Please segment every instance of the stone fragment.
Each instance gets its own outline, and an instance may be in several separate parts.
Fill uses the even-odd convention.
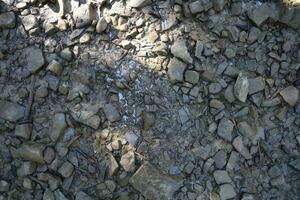
[[[231,120],[224,118],[222,118],[219,123],[218,127],[217,134],[224,139],[229,142],[231,142],[232,138],[232,134],[234,126],[233,122]]]
[[[227,46],[224,53],[225,55],[228,59],[234,58],[236,55],[237,47],[233,45],[228,45],[230,46]]]
[[[251,95],[255,93],[259,92],[265,89],[265,82],[263,77],[260,76],[252,79],[249,79],[249,95]]]
[[[133,151],[128,151],[126,154],[122,155],[120,162],[121,166],[123,167],[126,172],[132,172],[134,171],[136,166],[135,165],[135,155]]]
[[[69,61],[71,61],[73,57],[73,53],[72,52],[69,48],[67,48],[63,49],[60,53],[60,57],[61,57],[66,60]]]
[[[249,92],[249,83],[247,77],[245,77],[241,72],[238,77],[234,86],[234,93],[237,99],[241,101],[242,102],[246,102],[247,97]]]
[[[143,112],[142,115],[143,125],[143,129],[145,130],[149,130],[155,123],[155,117],[154,113],[147,112]]]
[[[204,6],[203,6],[201,1],[195,1],[189,4],[189,6],[190,10],[192,14],[196,14],[200,12],[204,11]]]
[[[238,160],[239,159],[239,155],[236,151],[232,151],[230,155],[229,159],[226,166],[226,170],[230,172],[234,171],[235,168]]]
[[[173,199],[173,195],[182,185],[182,181],[180,180],[175,180],[172,178],[166,175],[161,174],[157,169],[148,162],[145,162],[136,172],[130,179],[129,181],[132,186],[137,190],[145,197],[148,199],[159,199],[164,200]]]
[[[221,169],[226,165],[227,159],[227,153],[223,150],[221,150],[217,152],[213,158],[215,162],[216,168]]]
[[[268,3],[263,3],[263,4],[259,6],[260,7],[254,9],[249,15],[250,20],[252,20],[257,26],[261,26],[261,24],[265,22],[271,15],[271,12],[274,12]]]
[[[216,183],[220,185],[221,184],[227,183],[231,183],[232,181],[228,174],[228,172],[224,170],[217,170],[215,171],[214,171],[213,175],[215,179]]]
[[[37,167],[36,163],[35,162],[27,161],[26,162],[22,162],[22,164],[17,170],[17,175],[21,177],[25,177],[26,176],[34,173]]]
[[[292,86],[289,86],[284,89],[280,91],[280,94],[284,100],[286,102],[291,106],[295,106],[299,99],[299,90],[296,88]]]
[[[81,4],[80,6],[73,10],[73,17],[75,21],[75,24],[76,28],[81,28],[90,25],[92,21],[92,10],[90,4]]]
[[[243,156],[247,159],[251,159],[251,155],[248,149],[245,147],[241,136],[239,136],[235,138],[232,144],[233,144],[234,148]]]
[[[93,198],[84,192],[82,191],[80,191],[76,193],[75,200],[93,200]]]
[[[121,117],[118,110],[117,109],[113,104],[109,103],[110,104],[106,104],[103,109],[104,113],[105,113],[106,117],[107,118],[109,122],[113,122],[118,121],[122,118]]]
[[[229,102],[231,103],[235,101],[234,89],[232,85],[229,85],[226,89],[224,95],[225,99]]]
[[[289,163],[290,167],[291,165],[292,167],[300,172],[300,158],[299,158],[295,160],[293,160],[290,162]]]
[[[8,182],[4,180],[0,180],[0,192],[7,192],[8,191],[10,186],[9,182]]]
[[[220,198],[221,200],[225,200],[234,198],[236,195],[236,193],[232,185],[230,184],[224,184],[220,186],[220,193],[219,191]]]
[[[69,163],[71,162],[65,161],[67,162],[64,162],[58,170],[59,175],[60,174],[65,178],[67,178],[71,176],[74,170],[74,168],[73,164]]]
[[[195,84],[199,82],[199,77],[200,77],[198,72],[193,70],[188,70],[186,71],[184,76],[185,80],[186,81],[190,83]]]
[[[56,200],[70,200],[58,189],[54,191],[55,199]]]
[[[170,81],[175,82],[181,82],[183,81],[183,77],[184,71],[186,67],[186,64],[182,62],[175,58],[172,58],[168,65],[168,75],[170,79]]]
[[[44,146],[41,144],[33,142],[26,142],[28,143],[23,143],[17,150],[16,155],[20,158],[31,161],[39,163],[44,163],[43,154]]]
[[[28,123],[24,123],[26,124],[17,124],[15,130],[15,135],[26,140],[28,140],[30,138],[32,130],[32,124]]]
[[[184,62],[191,63],[193,62],[193,58],[190,55],[188,51],[187,45],[186,44],[186,40],[182,39],[177,39],[171,47],[171,52],[174,56],[183,60]]]
[[[47,188],[44,193],[43,196],[43,200],[55,200],[55,198],[54,194],[51,190]]]
[[[223,10],[226,4],[227,4],[227,0],[213,0],[212,3],[213,1],[213,6],[214,10],[218,11],[218,12]]]
[[[101,17],[98,21],[96,25],[96,31],[97,33],[101,33],[105,31],[107,27],[108,24],[104,17]]]
[[[24,54],[25,52],[26,60],[26,66],[28,70],[31,74],[37,72],[45,63],[44,57],[42,51],[39,49],[35,47],[32,47],[25,49]]]
[[[209,86],[209,92],[212,94],[216,94],[220,92],[221,92],[222,88],[222,86],[218,83],[211,83]]]
[[[33,15],[26,15],[28,16],[24,16],[22,19],[22,22],[25,30],[28,31],[32,29],[38,25],[38,21],[36,17]]]
[[[201,41],[197,41],[196,46],[195,52],[195,56],[200,59],[201,59],[202,55],[202,54],[204,47],[203,43]]]
[[[128,4],[130,7],[137,8],[141,8],[149,5],[153,2],[150,0],[130,0]]]
[[[237,126],[238,129],[241,134],[247,138],[251,140],[253,140],[255,138],[256,132],[246,121],[242,121],[244,122],[239,122]]]
[[[44,152],[44,160],[47,161],[45,162],[49,164],[54,160],[55,156],[55,150],[51,147],[47,147]]]
[[[109,175],[112,176],[116,173],[119,167],[118,163],[117,162],[113,156],[112,154],[109,159]]]
[[[61,64],[57,61],[56,60],[52,60],[47,67],[47,69],[57,75],[61,75],[63,69]]]
[[[261,33],[260,29],[257,28],[253,26],[250,30],[248,37],[247,42],[250,44],[254,43],[259,37]]]
[[[59,138],[61,138],[67,126],[66,122],[65,115],[64,113],[57,113],[53,116],[52,121],[52,123],[49,131],[49,135],[52,141],[56,142]]]
[[[0,29],[13,28],[15,27],[16,23],[16,18],[14,12],[7,12],[5,13],[1,13],[0,16]]]

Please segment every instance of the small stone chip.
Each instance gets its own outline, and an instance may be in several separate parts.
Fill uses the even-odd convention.
[[[286,102],[291,106],[295,106],[299,99],[299,93],[298,89],[292,86],[289,86],[287,87],[281,91],[280,90],[280,94],[284,100]]]
[[[234,86],[234,93],[237,99],[241,101],[242,102],[246,102],[247,96],[249,92],[249,83],[247,77],[245,77],[241,72],[238,77]]]

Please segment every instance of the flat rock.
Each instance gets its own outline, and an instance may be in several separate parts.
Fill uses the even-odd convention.
[[[213,174],[214,177],[217,184],[231,183],[232,181],[228,174],[228,172],[224,170],[216,170]]]
[[[213,0],[212,3],[213,1],[213,6],[214,10],[218,11],[222,11],[226,4],[227,4],[227,0]]]
[[[259,26],[268,19],[273,11],[272,12],[272,8],[268,3],[264,3],[257,8],[252,11],[249,15],[250,20],[251,20],[258,26]]]
[[[251,140],[253,140],[255,138],[256,132],[246,121],[242,121],[244,122],[239,122],[237,126],[238,129],[241,134],[247,138]]]
[[[175,57],[179,58],[188,63],[192,63],[193,61],[193,60],[188,51],[187,45],[186,44],[186,40],[182,39],[177,39],[171,47],[171,52]]]
[[[26,124],[17,124],[15,130],[15,135],[26,140],[28,140],[30,138],[32,130],[32,124],[28,123],[24,123]]]
[[[249,79],[248,78],[249,82],[249,95],[251,95],[255,93],[259,92],[265,89],[265,81],[263,77],[260,76],[255,78]]]
[[[184,71],[186,67],[186,64],[182,62],[175,58],[172,58],[168,65],[168,75],[171,81],[174,82],[182,82],[183,80]]]
[[[297,159],[292,161],[288,164],[291,166],[295,169],[299,171],[300,173],[300,158]]]
[[[35,47],[32,47],[25,49],[24,54],[25,52],[26,62],[26,67],[31,74],[34,73],[40,69],[45,63],[44,57],[42,51],[39,49]]]
[[[128,4],[130,7],[137,8],[141,8],[149,5],[153,2],[150,0],[130,0]]]
[[[24,107],[19,105],[20,104],[13,103],[8,101],[0,100],[0,118],[13,122],[15,122],[19,120],[24,117],[25,108]]]
[[[106,104],[103,109],[104,112],[108,121],[113,122],[118,121],[122,118],[121,117],[118,110],[117,109],[113,104]]]
[[[186,81],[192,84],[195,84],[199,82],[199,77],[200,77],[198,72],[193,70],[187,70],[185,73],[184,77],[185,81]]]
[[[182,185],[182,181],[180,180],[175,180],[172,178],[166,175],[162,174],[153,166],[148,162],[145,162],[136,172],[130,179],[129,181],[132,186],[137,190],[145,197],[148,199],[157,199],[166,200],[173,199],[173,195]]]
[[[234,93],[237,99],[241,101],[242,102],[246,102],[247,97],[249,92],[249,83],[247,77],[245,77],[241,72],[238,77],[234,86]]]
[[[219,193],[221,200],[225,200],[234,198],[236,195],[236,193],[232,185],[230,184],[224,184],[220,186],[220,191]]]
[[[57,113],[53,116],[52,120],[52,124],[49,131],[49,135],[52,141],[56,142],[62,135],[64,132],[67,126],[65,118],[65,114],[63,113]]]
[[[122,155],[120,162],[121,166],[123,167],[126,172],[132,172],[134,171],[136,166],[135,165],[135,155],[133,151],[128,151],[126,154]]]
[[[25,30],[28,31],[32,29],[38,25],[38,21],[36,17],[33,15],[26,15],[28,16],[24,16],[22,19],[22,22]]]
[[[8,12],[0,14],[0,29],[13,28],[15,27],[16,23],[16,18],[14,13],[12,12]]]
[[[235,138],[232,144],[233,144],[234,148],[243,156],[247,159],[251,159],[251,155],[248,149],[245,147],[241,136],[239,136]]]
[[[71,165],[71,163],[67,161],[63,163],[58,170],[59,175],[60,174],[65,178],[70,177],[72,174],[74,170],[74,167],[72,163]]]
[[[227,141],[230,142],[232,141],[232,134],[234,126],[233,122],[231,120],[224,118],[222,118],[219,123],[217,133],[218,135]]]
[[[291,106],[295,106],[299,99],[299,93],[298,89],[292,86],[289,86],[284,89],[280,91],[280,94],[284,100],[286,102]]]
[[[39,163],[44,163],[43,155],[44,145],[38,143],[32,142],[26,142],[28,143],[23,143],[17,150],[16,155],[20,158],[31,161]]]
[[[143,128],[145,130],[149,130],[155,123],[155,117],[154,113],[147,112],[143,112],[142,114]]]

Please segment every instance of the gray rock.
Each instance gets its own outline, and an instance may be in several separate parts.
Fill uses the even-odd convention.
[[[128,151],[126,154],[122,155],[120,162],[120,164],[126,172],[133,172],[135,169],[136,168],[135,163],[135,155],[133,151]]]
[[[190,83],[195,84],[199,82],[199,77],[200,77],[198,72],[193,70],[188,70],[186,71],[184,76],[185,80],[186,81]]]
[[[1,13],[0,16],[0,29],[13,28],[14,28],[16,24],[16,20],[14,12],[7,12],[5,13]]]
[[[26,176],[34,173],[37,167],[36,163],[35,162],[25,161],[27,162],[22,162],[22,164],[17,170],[17,175],[21,177],[25,177]]]
[[[237,127],[240,133],[247,138],[251,140],[253,140],[255,138],[256,132],[246,121],[245,121],[238,123]]]
[[[68,198],[58,189],[54,192],[55,198],[55,200],[68,200]]]
[[[211,147],[212,146],[208,145],[204,147],[202,146],[201,146],[194,148],[191,150],[195,157],[199,157],[204,160],[207,160],[209,158],[211,151]]]
[[[130,7],[139,8],[141,8],[149,5],[153,2],[150,0],[130,0],[128,4]]]
[[[247,42],[251,44],[255,42],[259,37],[261,33],[260,29],[257,28],[253,26],[250,30],[248,37]]]
[[[226,89],[224,95],[225,99],[229,102],[231,103],[235,101],[234,88],[232,85],[229,85]]]
[[[241,136],[239,136],[235,138],[232,144],[237,151],[243,156],[247,159],[251,159],[252,157],[248,149],[245,147]]]
[[[147,112],[143,112],[142,114],[143,128],[145,130],[149,130],[155,123],[155,117],[154,113]]]
[[[245,77],[241,72],[238,77],[234,86],[234,93],[237,99],[241,101],[242,102],[246,102],[247,97],[249,92],[249,83],[247,77]]]
[[[298,89],[292,86],[289,86],[284,89],[280,91],[280,94],[284,100],[286,102],[291,106],[295,106],[299,99],[299,93]]]
[[[116,173],[119,167],[118,163],[117,162],[113,156],[114,155],[110,155],[109,162],[109,175],[112,176]]]
[[[225,151],[221,150],[217,152],[213,158],[215,162],[216,166],[216,168],[221,169],[226,165],[227,159],[227,153]]]
[[[24,123],[26,124],[17,124],[15,130],[15,135],[26,140],[28,140],[30,138],[32,130],[32,124],[28,123]]]
[[[9,190],[10,186],[9,182],[8,182],[4,180],[0,180],[0,192],[7,192]]]
[[[290,162],[289,161],[289,165],[293,167],[295,169],[299,171],[300,171],[300,158],[297,159]]]
[[[34,73],[38,71],[45,63],[44,57],[42,51],[40,49],[33,47],[29,47],[31,48],[27,48],[24,52],[26,57],[26,66],[28,70],[30,73]]]
[[[249,95],[251,95],[255,93],[259,92],[265,89],[265,82],[263,77],[260,76],[252,79],[249,79]]]
[[[65,162],[64,162],[58,170],[58,173],[62,175],[65,178],[67,178],[71,176],[74,170],[74,166],[69,162],[67,161]]]
[[[47,147],[44,152],[44,158],[45,162],[49,164],[54,160],[55,156],[55,150],[51,147]]]
[[[263,3],[263,4],[259,6],[260,7],[254,9],[249,15],[250,20],[252,20],[257,26],[261,26],[261,24],[265,22],[265,21],[273,14],[271,13],[275,11],[271,9],[273,8],[267,3]]]
[[[217,133],[218,135],[227,141],[230,142],[232,141],[232,134],[234,126],[233,122],[228,119],[224,118],[222,118],[219,123]]]
[[[186,44],[186,40],[182,39],[177,39],[171,47],[171,52],[175,57],[179,58],[188,63],[193,63],[193,59],[190,55],[188,51],[187,45]]]
[[[60,53],[60,57],[61,57],[66,60],[69,61],[71,61],[73,57],[73,53],[72,52],[69,48],[67,48],[63,49]]]
[[[24,107],[14,103],[8,101],[0,100],[0,118],[13,122],[15,122],[19,120],[24,116],[25,109]]]
[[[220,92],[221,92],[222,88],[222,86],[218,83],[211,83],[209,86],[209,92],[212,94],[216,94]]]
[[[20,158],[31,161],[39,163],[44,163],[43,154],[44,146],[41,144],[33,142],[26,142],[28,143],[23,143],[17,150],[16,155]]]
[[[171,14],[168,15],[168,16],[161,24],[162,31],[164,31],[168,30],[177,24],[177,20],[176,15],[171,13]]]
[[[59,138],[61,138],[67,126],[65,118],[65,114],[63,113],[57,113],[53,116],[52,120],[52,124],[49,131],[49,135],[52,141],[56,142]]]
[[[200,59],[201,59],[202,55],[202,54],[204,47],[203,43],[201,41],[197,41],[196,46],[195,52],[195,56]]]
[[[122,118],[121,117],[118,110],[117,109],[113,104],[106,104],[103,109],[104,112],[108,121],[113,122],[118,121]]]
[[[58,61],[54,60],[52,60],[47,67],[48,70],[52,72],[56,75],[61,75],[61,74],[63,70],[62,66]]]
[[[73,17],[75,20],[76,28],[81,28],[90,25],[92,21],[93,16],[92,15],[92,10],[90,5],[88,4],[81,4],[79,7],[73,10]]]
[[[204,11],[204,6],[203,6],[201,1],[197,0],[199,1],[195,1],[189,4],[189,7],[192,14],[196,14],[201,12]]]
[[[220,185],[221,184],[227,183],[231,183],[232,181],[228,174],[228,172],[224,170],[217,170],[215,171],[214,171],[213,175],[215,179],[216,183]]]
[[[222,11],[226,4],[227,4],[227,0],[213,0],[213,6],[214,10],[218,11]]]
[[[220,191],[219,193],[221,200],[225,200],[234,198],[236,195],[236,193],[232,185],[230,184],[224,184],[220,186]]]
[[[50,189],[46,189],[43,195],[43,200],[55,200],[55,198],[54,194]]]
[[[229,159],[226,166],[226,170],[230,172],[234,171],[235,168],[237,164],[237,162],[239,159],[239,155],[236,151],[232,151],[230,155]]]
[[[176,81],[182,82],[183,80],[183,76],[186,66],[186,64],[182,62],[175,58],[172,58],[168,65],[168,75],[170,79],[170,81],[174,82],[178,82]]]
[[[96,27],[96,31],[97,33],[101,33],[105,31],[107,27],[108,24],[104,17],[101,17],[98,21]]]
[[[82,191],[80,191],[76,193],[75,200],[92,200],[94,199],[87,194]]]
[[[132,186],[137,190],[145,197],[148,199],[159,199],[164,200],[173,199],[173,195],[182,185],[182,181],[180,180],[175,180],[168,176],[162,174],[148,162],[145,162],[136,172],[130,179],[129,181]]]
[[[24,16],[22,19],[22,22],[25,30],[28,31],[32,29],[38,25],[38,21],[36,17],[33,15],[26,15],[28,16]]]
[[[234,58],[236,55],[237,47],[233,45],[228,45],[230,46],[226,47],[225,52],[224,51],[225,56],[229,59]]]

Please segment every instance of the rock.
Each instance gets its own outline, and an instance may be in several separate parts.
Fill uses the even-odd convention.
[[[25,30],[28,31],[32,29],[38,25],[38,21],[36,17],[33,15],[26,15],[28,16],[24,16],[22,19],[22,22]]]
[[[24,123],[26,124],[17,124],[15,130],[15,135],[23,139],[28,140],[30,138],[32,130],[32,124],[28,123]]]
[[[300,171],[300,158],[299,158],[295,160],[291,160],[293,161],[289,162],[289,165],[293,167],[295,169],[299,171]]]
[[[112,154],[109,159],[109,175],[112,176],[116,173],[119,167],[118,163],[117,162],[113,156]]]
[[[63,70],[62,66],[58,61],[54,60],[52,60],[47,67],[48,70],[52,72],[56,75],[61,75],[61,74]]]
[[[193,63],[193,59],[190,55],[188,51],[187,44],[186,46],[186,41],[183,39],[177,39],[171,47],[171,52],[175,57],[179,58],[188,63]]]
[[[204,47],[203,43],[201,41],[197,41],[196,46],[195,52],[195,56],[200,59],[201,59],[202,55],[202,54]]]
[[[69,48],[67,48],[63,49],[60,53],[60,57],[61,57],[66,60],[69,61],[71,61],[73,57],[72,52]]]
[[[101,104],[87,104],[83,103],[73,108],[71,108],[71,114],[74,119],[79,122],[86,125],[91,127],[97,130],[100,124],[100,118],[97,114],[100,108],[103,107]]]
[[[17,170],[17,175],[21,177],[23,177],[33,174],[36,170],[37,166],[35,162],[27,161],[26,162],[22,162],[22,164]]]
[[[47,147],[44,152],[44,159],[46,163],[50,164],[55,158],[55,150],[51,147]]]
[[[227,0],[213,0],[213,6],[214,10],[218,11],[218,12],[223,10],[223,9],[227,3]]]
[[[126,132],[125,137],[125,138],[128,142],[128,143],[134,147],[136,146],[139,138],[139,136],[135,134],[136,133],[129,131],[131,132]]]
[[[291,106],[295,106],[299,99],[299,93],[298,89],[292,86],[289,86],[284,89],[280,91],[280,94],[284,100],[286,102]]]
[[[26,62],[26,66],[28,70],[31,74],[37,72],[40,68],[44,66],[45,62],[43,54],[41,50],[35,47],[30,47],[25,50]]]
[[[235,138],[232,144],[237,151],[243,156],[247,159],[251,159],[252,158],[250,153],[248,149],[244,146],[243,141],[241,136],[239,136]]]
[[[217,133],[218,135],[227,141],[230,142],[232,141],[232,134],[234,126],[234,124],[229,119],[223,118],[222,118],[219,123]]]
[[[88,4],[81,4],[80,6],[73,10],[73,17],[75,21],[76,27],[77,28],[82,28],[91,24],[92,20],[92,10],[90,5]]]
[[[221,169],[226,165],[227,159],[227,153],[225,151],[221,150],[217,152],[213,158],[215,162],[216,168]]]
[[[238,77],[234,86],[234,93],[237,99],[241,101],[242,102],[246,102],[247,96],[249,92],[249,83],[247,77],[245,77],[241,72]]]
[[[249,15],[250,20],[252,20],[257,26],[261,26],[261,24],[265,22],[272,14],[272,12],[274,12],[268,3],[263,3],[263,4],[259,6],[260,7],[254,9]]]
[[[28,143],[23,143],[17,150],[16,155],[20,158],[31,161],[39,163],[44,163],[43,154],[44,146],[41,144],[33,142],[26,142]]]
[[[74,170],[74,166],[69,162],[67,161],[65,162],[64,162],[58,170],[58,173],[62,175],[65,178],[67,178],[71,176]]]
[[[227,183],[231,183],[232,181],[228,174],[228,172],[224,170],[216,170],[213,174],[213,175],[215,179],[216,183],[220,185],[221,184]]]
[[[135,155],[133,151],[128,151],[126,154],[122,155],[120,162],[121,165],[126,172],[132,172],[134,171],[136,166],[135,165]]]
[[[180,180],[175,180],[168,176],[162,174],[148,162],[145,162],[136,172],[130,179],[129,181],[131,185],[143,195],[147,199],[159,199],[164,200],[173,199],[173,195],[182,185],[182,181]]]
[[[80,44],[84,44],[88,43],[91,39],[91,37],[89,33],[86,33],[84,34],[80,37],[79,42]]]
[[[255,138],[256,132],[246,121],[245,121],[238,123],[237,127],[240,133],[247,138],[251,140],[253,140]]]
[[[82,191],[80,191],[76,193],[75,200],[92,200],[94,199],[87,194]]]
[[[10,185],[7,181],[3,180],[0,180],[0,192],[7,192],[9,189]]]
[[[199,82],[199,73],[196,71],[191,70],[187,70],[185,73],[185,81],[189,82],[190,83],[195,84]]]
[[[150,0],[130,0],[128,4],[130,7],[137,8],[141,8],[149,5],[153,2]]]
[[[170,13],[166,19],[161,23],[161,27],[162,31],[164,31],[168,30],[177,24],[177,19],[175,14],[171,13]]]
[[[54,194],[50,189],[46,189],[43,195],[43,200],[55,200],[55,198]]]
[[[233,45],[228,45],[230,46],[226,47],[225,52],[224,51],[225,56],[229,59],[234,58],[236,55],[237,47]]]
[[[107,27],[108,24],[104,17],[101,17],[98,21],[96,27],[96,31],[97,33],[101,33],[105,31]]]
[[[53,116],[52,120],[52,124],[49,131],[49,135],[52,141],[55,142],[60,138],[61,138],[67,126],[65,118],[65,114],[63,113],[57,113]]]
[[[209,92],[212,94],[216,94],[220,92],[221,92],[222,88],[222,86],[218,83],[211,83],[209,86]]]
[[[0,29],[13,28],[15,27],[16,23],[16,18],[14,12],[7,12],[5,13],[1,13],[0,16]]]
[[[236,195],[236,193],[232,185],[230,184],[224,184],[220,186],[220,193],[219,191],[220,198],[221,200],[225,200],[234,198]]]
[[[113,122],[118,121],[122,118],[121,117],[118,110],[117,109],[113,104],[106,104],[103,109],[104,113],[105,113],[106,117],[107,118],[109,122]]]
[[[248,37],[247,42],[251,44],[255,42],[259,37],[261,33],[260,29],[257,28],[253,26],[250,30]]]
[[[203,6],[201,1],[195,1],[189,4],[189,8],[192,14],[196,14],[201,12],[204,11],[204,6]]]
[[[143,129],[146,130],[150,130],[150,129],[155,123],[155,117],[154,113],[147,112],[143,112],[142,115],[143,125]]]
[[[66,198],[64,194],[58,189],[55,191],[54,190],[55,200],[68,200],[68,198]]]
[[[229,85],[226,89],[224,95],[225,99],[229,102],[231,103],[235,101],[234,89],[232,85]]]
[[[186,64],[182,62],[175,58],[172,58],[168,65],[168,75],[170,79],[170,81],[175,82],[182,82],[183,80],[183,76],[186,66]]]
[[[265,82],[263,77],[260,76],[252,79],[249,79],[249,95],[251,95],[255,93],[259,92],[265,89]]]

